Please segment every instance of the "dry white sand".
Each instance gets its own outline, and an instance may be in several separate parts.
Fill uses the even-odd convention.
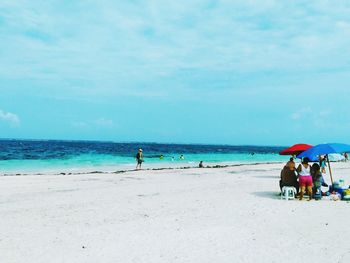
[[[277,196],[280,164],[263,164],[217,169],[196,169],[130,172],[122,174],[0,176],[0,262],[153,262],[329,262],[350,262],[350,203],[342,201],[283,201]],[[350,179],[350,163],[333,164],[334,177]]]

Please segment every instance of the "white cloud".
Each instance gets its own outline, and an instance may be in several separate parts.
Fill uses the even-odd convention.
[[[328,109],[324,109],[326,110],[322,110],[318,112],[320,118],[323,118],[328,117],[332,114],[332,110]]]
[[[102,127],[105,128],[115,127],[116,125],[113,120],[105,118],[98,118],[98,119],[86,121],[74,121],[70,124],[75,128],[80,129],[85,129],[83,130],[90,129],[97,129]]]
[[[10,125],[14,126],[18,126],[20,125],[20,121],[19,117],[15,114],[10,112],[6,112],[2,110],[0,110],[0,120],[10,123]]]
[[[332,113],[332,109],[327,108],[325,109],[314,108],[308,107],[304,107],[293,113],[290,116],[293,121],[294,125],[294,127],[298,127],[298,128],[302,127],[306,130],[306,127],[315,128],[319,129],[320,128],[324,129],[337,126],[332,121],[330,117]]]
[[[302,108],[291,114],[291,119],[297,121],[295,120],[299,120],[301,119],[305,116],[310,116],[312,114],[312,110],[311,107],[305,107],[303,108]]]
[[[350,4],[343,2],[335,4],[324,0],[295,2],[274,0],[222,1],[197,0],[184,2],[165,0],[139,1],[62,1],[55,0],[42,3],[25,0],[4,3],[0,48],[0,60],[8,66],[0,68],[0,74],[4,80],[27,80],[28,86],[40,88],[39,96],[64,97],[68,99],[97,101],[106,98],[122,100],[126,97],[136,97],[158,99],[181,97],[185,94],[193,94],[195,99],[201,90],[205,96],[210,90],[218,94],[226,89],[236,91],[240,88],[249,95],[250,90],[272,85],[292,88],[296,94],[303,89],[307,81],[316,88],[315,81],[324,80],[328,71],[332,74],[329,78],[336,81],[336,87],[349,78],[340,78],[335,75],[339,70],[348,72],[350,55],[350,19],[348,15]],[[299,119],[301,112],[292,113],[292,119]],[[327,85],[320,83],[320,91]],[[339,90],[339,94],[346,91],[345,87]]]
[[[98,126],[110,127],[114,126],[114,124],[113,120],[109,119],[102,118],[98,119],[92,122]]]
[[[85,129],[89,128],[89,124],[85,122],[79,121],[75,121],[70,124],[75,128],[80,129]]]
[[[131,92],[143,82],[153,83],[163,76],[178,76],[181,70],[193,70],[190,74],[199,74],[201,79],[220,70],[232,75],[267,71],[290,72],[315,71],[327,68],[347,66],[349,57],[346,51],[350,43],[348,38],[350,21],[347,15],[350,5],[344,2],[335,5],[328,1],[309,1],[300,3],[284,2],[273,0],[264,1],[252,0],[239,2],[235,1],[193,1],[182,3],[161,0],[149,1],[85,1],[62,4],[58,1],[51,1],[45,4],[22,0],[23,1],[9,1],[4,6],[4,27],[0,49],[4,50],[2,59],[7,67],[0,70],[0,74],[10,77],[38,78],[48,81],[65,76],[68,89],[72,86],[69,82],[74,80],[85,90],[97,90],[93,83],[99,83],[98,90],[110,92],[117,89]],[[181,80],[191,78],[180,73]],[[14,61],[21,61],[20,65]]]
[[[300,113],[298,112],[294,112],[291,116],[291,117],[293,120],[297,120],[300,119]]]

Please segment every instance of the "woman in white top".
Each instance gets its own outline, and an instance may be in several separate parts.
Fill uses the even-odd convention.
[[[309,164],[309,158],[305,157],[300,165],[298,166],[297,171],[299,175],[300,194],[300,198],[298,199],[302,200],[304,194],[306,188],[309,196],[309,200],[313,199],[312,198],[312,191],[313,183],[311,173],[311,167]]]

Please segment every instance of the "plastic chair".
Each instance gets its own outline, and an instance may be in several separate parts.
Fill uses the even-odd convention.
[[[295,187],[289,186],[284,186],[282,189],[281,195],[281,199],[289,200],[290,199],[295,199],[296,192],[297,192]]]

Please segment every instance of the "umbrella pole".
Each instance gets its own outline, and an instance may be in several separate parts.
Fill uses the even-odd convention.
[[[327,159],[328,166],[329,168],[330,178],[331,180],[332,186],[333,188],[333,180],[332,173],[330,165],[330,163],[328,155],[326,155]]]

